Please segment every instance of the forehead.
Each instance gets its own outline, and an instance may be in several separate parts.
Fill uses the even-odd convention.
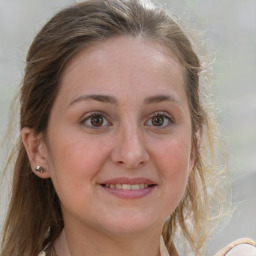
[[[97,93],[112,94],[114,93],[120,96],[125,97],[130,100],[133,98],[135,93],[144,97],[151,96],[155,94],[165,94],[170,92],[179,94],[180,98],[185,101],[186,97],[184,87],[184,71],[178,60],[170,50],[158,43],[143,38],[123,37],[116,37],[103,42],[99,42],[85,48],[73,57],[66,67],[62,75],[59,94],[61,94],[64,99],[78,97],[82,94],[99,94]]]
[[[184,73],[184,69],[174,52],[170,49],[156,41],[138,36],[139,37],[123,36],[111,38],[104,41],[94,42],[80,51],[72,57],[65,67],[62,77],[66,76],[70,71],[83,62],[87,61],[89,62],[93,60],[94,64],[104,64],[104,62],[119,62],[127,60],[127,62],[131,62],[131,60],[139,56],[142,63],[144,67],[156,64],[156,62],[161,62],[164,64],[169,65],[171,61],[173,65],[172,70],[175,68],[177,72]],[[136,62],[139,64],[137,58]]]

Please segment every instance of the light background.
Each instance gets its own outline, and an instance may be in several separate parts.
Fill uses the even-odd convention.
[[[227,243],[237,238],[246,236],[256,239],[256,103],[256,0],[168,0],[163,4],[182,18],[189,27],[202,33],[210,53],[216,56],[216,60],[213,65],[214,76],[213,81],[214,91],[219,111],[219,120],[230,157],[230,170],[233,189],[233,200],[237,208],[231,221],[228,225],[222,227],[212,238],[209,248],[209,256]],[[25,55],[34,36],[49,18],[61,8],[75,1],[67,0],[0,0],[0,136],[1,140],[7,129],[9,105],[21,81],[25,64]],[[3,166],[6,148],[1,147],[0,166]],[[3,220],[6,199],[1,199],[2,208],[0,216]],[[6,193],[6,184],[2,184],[0,188],[2,195]]]

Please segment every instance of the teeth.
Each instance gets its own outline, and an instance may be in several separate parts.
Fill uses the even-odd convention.
[[[118,189],[122,189],[122,185],[120,184],[116,184],[116,188]]]
[[[123,184],[122,186],[122,190],[130,190],[131,189],[131,185],[127,184]]]
[[[133,185],[127,184],[106,184],[105,187],[114,189],[129,190],[136,190],[148,188],[150,186],[147,184],[131,184]]]
[[[146,184],[139,184],[139,188],[142,189],[146,187],[144,186],[148,187],[148,185]]]
[[[135,185],[131,185],[131,189],[134,190],[138,190],[139,188],[139,184],[133,184]]]

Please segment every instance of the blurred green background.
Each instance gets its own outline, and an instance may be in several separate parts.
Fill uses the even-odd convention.
[[[230,171],[233,190],[233,203],[237,208],[230,223],[221,227],[211,239],[209,247],[209,256],[227,243],[237,238],[247,236],[256,239],[256,126],[256,0],[169,0],[163,1],[157,0],[158,4],[164,5],[172,12],[176,13],[190,28],[200,32],[203,36],[210,53],[215,59],[213,66],[214,74],[212,84],[219,111],[219,119],[230,158]],[[2,139],[7,128],[10,102],[16,92],[22,78],[26,53],[34,36],[49,18],[61,8],[76,1],[66,0],[0,0],[0,113],[1,117],[0,138]],[[0,165],[3,166],[6,148],[1,147]],[[0,192],[5,193],[5,184],[2,184]],[[4,215],[4,206],[0,218]]]

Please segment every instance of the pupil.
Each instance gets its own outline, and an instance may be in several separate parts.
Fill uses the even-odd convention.
[[[102,125],[103,123],[103,118],[100,116],[93,116],[91,120],[92,125],[98,127]]]
[[[157,117],[154,117],[152,121],[153,125],[158,126],[159,126],[163,125],[164,121],[164,118],[159,116],[155,116]]]

